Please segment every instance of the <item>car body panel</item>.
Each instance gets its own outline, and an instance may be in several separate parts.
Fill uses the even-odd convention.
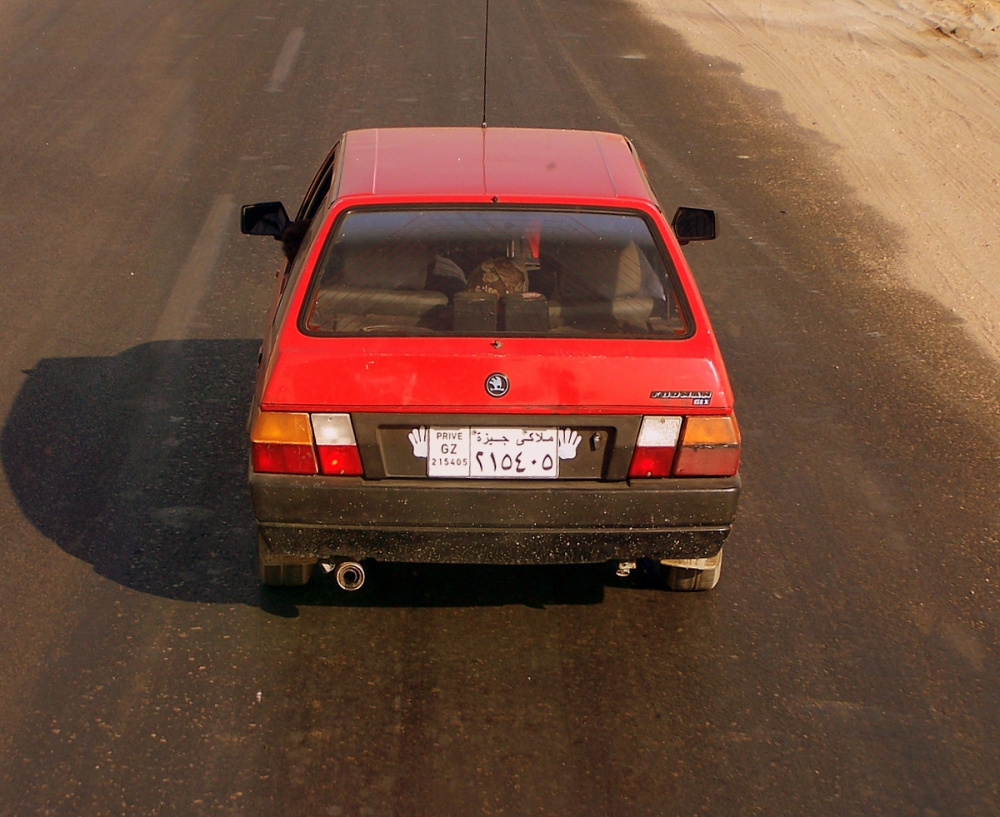
[[[498,350],[487,338],[406,338],[405,349],[397,338],[308,338],[295,333],[292,343],[283,341],[261,401],[263,410],[318,411],[334,402],[341,410],[418,411],[428,410],[481,411],[510,414],[525,413],[578,413],[582,410],[600,413],[667,413],[668,409],[693,409],[693,413],[715,413],[733,407],[726,373],[706,353],[712,347],[700,341],[628,341],[504,338]],[[501,398],[490,397],[485,388],[486,378],[499,371],[510,379],[510,391]],[[712,394],[710,404],[694,408],[692,399],[653,398],[655,392],[706,392]],[[670,348],[669,358],[659,349],[644,349],[644,345]],[[615,351],[617,343],[630,347],[624,355]]]
[[[649,192],[626,138],[616,134],[585,131],[495,128],[417,128],[409,129],[375,129],[350,132],[344,140],[345,162],[337,198],[369,197],[403,197],[412,202],[424,197],[475,198],[508,200],[515,198],[537,201],[546,196],[562,202],[580,198],[620,198],[649,199]]]
[[[629,142],[623,136],[593,132],[463,128],[354,130],[342,136],[327,205],[319,208],[296,260],[286,271],[267,344],[263,347],[251,419],[259,411],[340,412],[352,415],[365,477],[298,476],[250,472],[251,493],[263,545],[272,555],[537,564],[636,558],[703,558],[716,554],[730,530],[740,489],[739,477],[626,479],[642,415],[718,415],[733,412],[733,395],[716,339],[692,274]],[[685,338],[488,336],[316,336],[303,333],[299,317],[328,236],[343,213],[360,208],[424,207],[428,205],[592,209],[639,214],[650,224],[669,257],[691,316],[691,334]],[[611,431],[611,441],[559,481],[444,480],[427,478],[407,458],[401,428],[435,424],[545,426]],[[488,375],[506,374],[511,387],[503,397],[491,397],[484,386]]]

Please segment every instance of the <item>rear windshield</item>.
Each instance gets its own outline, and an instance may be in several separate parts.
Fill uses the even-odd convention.
[[[347,212],[333,229],[314,276],[300,324],[307,333],[323,335],[512,335],[679,338],[690,334],[690,323],[674,282],[675,276],[644,218],[633,213],[480,209],[362,210]]]

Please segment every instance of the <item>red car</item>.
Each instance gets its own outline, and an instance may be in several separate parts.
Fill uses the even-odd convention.
[[[614,563],[625,576],[644,558],[660,564],[665,586],[681,590],[709,589],[719,580],[723,543],[736,516],[740,441],[730,386],[715,337],[680,244],[716,236],[713,211],[680,207],[669,225],[630,142],[624,136],[597,132],[491,128],[407,128],[354,131],[344,135],[321,168],[293,222],[277,201],[243,207],[242,232],[281,238],[290,260],[279,278],[261,354],[250,420],[252,502],[258,527],[260,578],[268,585],[304,585],[318,561],[348,590],[364,583],[364,561],[518,564]]]

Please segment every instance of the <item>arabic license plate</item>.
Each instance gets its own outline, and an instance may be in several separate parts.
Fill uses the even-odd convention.
[[[458,428],[440,429],[430,428],[427,472],[429,477],[496,479],[553,479],[559,476],[557,430],[553,428]]]

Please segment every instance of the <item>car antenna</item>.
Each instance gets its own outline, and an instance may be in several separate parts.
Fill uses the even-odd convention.
[[[487,126],[487,79],[488,57],[489,10],[489,0],[485,0],[486,4],[485,32],[484,37],[484,58],[483,91],[483,102],[482,127],[484,130]]]

